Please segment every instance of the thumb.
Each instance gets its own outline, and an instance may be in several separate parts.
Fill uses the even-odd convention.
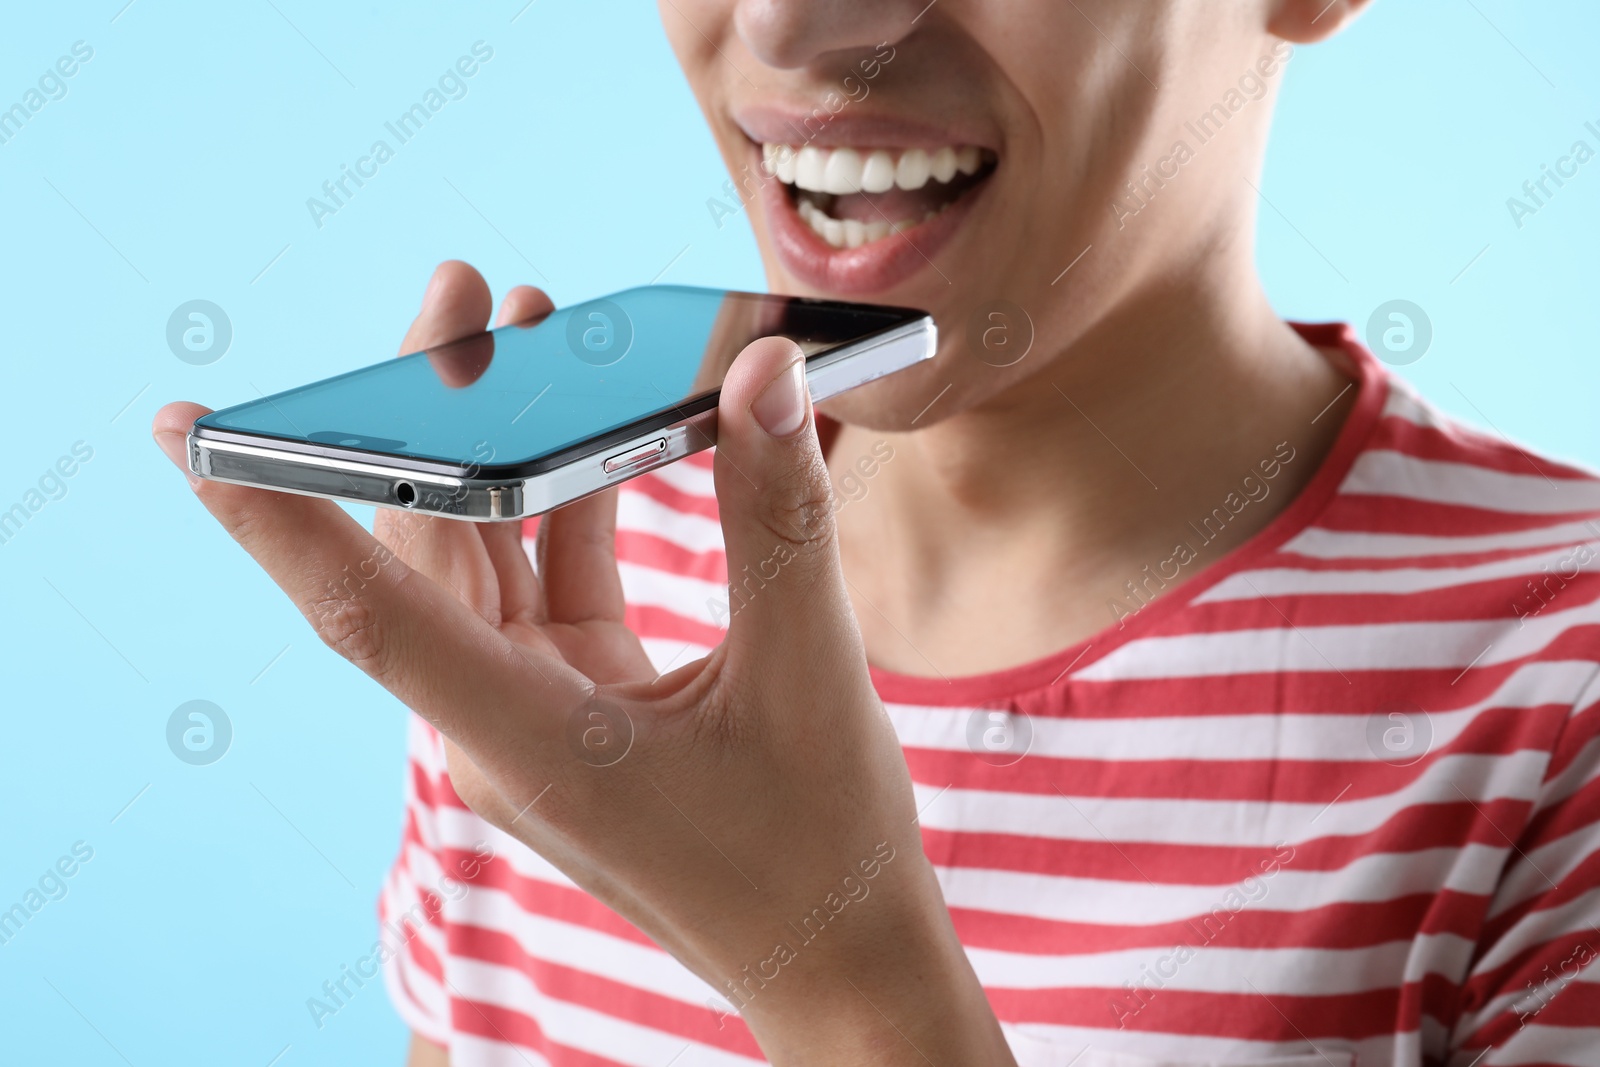
[[[818,662],[812,656],[826,656],[829,664],[864,657],[839,562],[830,482],[817,437],[801,349],[791,339],[770,336],[751,343],[737,356],[724,381],[719,404],[715,480],[729,573],[728,599],[718,621],[728,624],[729,657],[769,660],[773,649],[786,649],[786,659],[798,667]]]

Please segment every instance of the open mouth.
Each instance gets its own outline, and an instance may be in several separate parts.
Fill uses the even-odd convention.
[[[980,185],[996,167],[995,154],[972,145],[900,149],[802,146],[762,143],[763,168],[785,186],[792,206],[809,229],[834,249],[854,249],[934,220]]]

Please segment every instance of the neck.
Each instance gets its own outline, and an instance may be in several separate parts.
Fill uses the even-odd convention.
[[[880,464],[860,498],[839,510],[841,548],[872,662],[908,674],[952,676],[1000,669],[1051,654],[1119,624],[1144,602],[1172,591],[1260,530],[1295,497],[1331,447],[1356,392],[1345,375],[1276,316],[1250,273],[1231,284],[1152,286],[1006,392],[917,432],[881,434],[846,425],[830,450],[830,465],[839,476],[861,456],[893,450],[893,459]],[[1203,539],[1192,526],[1220,506],[1251,472],[1267,491]],[[1167,561],[1185,540],[1199,550],[1174,579],[1148,580],[1146,568]]]

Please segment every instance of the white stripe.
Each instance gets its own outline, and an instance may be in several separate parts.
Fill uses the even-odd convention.
[[[1576,626],[1600,623],[1600,604],[1590,603],[1566,609],[1548,608],[1527,625],[1517,618],[1459,621],[1436,620],[1387,624],[1294,626],[1148,637],[1129,643],[1074,673],[1075,680],[1112,681],[1295,672],[1330,673],[1337,671],[1443,669],[1495,665],[1530,656]]]
[[[1031,739],[1026,755],[1050,758],[1113,761],[1192,760],[1198,761],[1299,760],[1371,762],[1380,758],[1367,744],[1367,725],[1373,715],[1275,713],[1269,709],[1257,714],[1168,716],[1152,714],[1131,718],[1106,718],[1027,716]],[[1595,664],[1584,661],[1536,661],[1519,666],[1490,694],[1457,710],[1427,712],[1433,751],[1449,746],[1485,709],[1534,707],[1570,703],[1581,686],[1595,675]],[[950,751],[970,750],[969,731],[980,731],[995,708],[927,706],[893,703],[884,705],[902,744],[911,748]]]
[[[1313,527],[1303,530],[1283,546],[1280,552],[1324,559],[1365,558],[1391,559],[1445,555],[1464,555],[1579,543],[1600,534],[1600,525],[1593,520],[1583,520],[1525,530],[1483,535],[1452,537],[1339,531]]]
[[[709,654],[711,649],[694,642],[685,642],[675,639],[641,638],[641,644],[655,671],[660,674],[675,670]]]
[[[1462,429],[1426,401],[1420,394],[1416,393],[1404,379],[1389,377],[1389,387],[1381,414],[1385,417],[1399,418],[1415,425],[1456,430]]]
[[[1464,567],[1412,568],[1317,571],[1289,568],[1251,570],[1232,575],[1195,598],[1194,603],[1258,599],[1262,597],[1331,594],[1344,595],[1367,594],[1397,595],[1448,589],[1472,584],[1528,576],[1548,579],[1547,594],[1559,598],[1565,588],[1586,570],[1593,571],[1600,543],[1590,542]],[[1529,601],[1524,612],[1538,610],[1541,601],[1533,599],[1535,593],[1513,590],[1504,610],[1513,613],[1512,602]]]
[[[1476,943],[1455,934],[1420,935],[1415,939],[1347,949],[1321,949],[1302,947],[1235,948],[1200,944],[1202,937],[1179,933],[1180,944],[1078,955],[1044,955],[969,948],[967,952],[981,984],[987,989],[1028,990],[1101,988],[1120,989],[1127,983],[1158,991],[1177,990],[1225,994],[1247,994],[1257,991],[1272,996],[1338,996],[1419,981],[1431,973],[1455,981],[1468,969]],[[1224,926],[1216,938],[1226,939],[1229,931]],[[1261,907],[1272,904],[1270,892]]]
[[[412,713],[408,717],[408,748],[412,761],[420,765],[430,780],[436,782],[445,770],[446,764],[442,747],[434,730],[418,714]],[[413,784],[408,773],[406,788],[408,796],[412,793]]]
[[[714,449],[709,449],[702,460],[698,458],[672,463],[653,472],[646,477],[653,477],[685,494],[710,499],[715,498],[714,473]]]
[[[1425,1061],[1416,1033],[1383,1034],[1355,1042],[1319,1037],[1313,1043],[1294,1037],[1277,1042],[1188,1034],[1167,1034],[1139,1029],[1137,1022],[1130,1022],[1126,1029],[1118,1029],[1109,1010],[1106,1028],[1060,1026],[1042,1023],[1002,1026],[1018,1053],[1019,1067],[1287,1067],[1412,1067]],[[1271,1019],[1279,1016],[1263,1005]]]
[[[420,891],[424,890],[437,896],[442,896],[449,885],[434,848],[409,841],[403,848],[402,860],[405,879],[403,898],[403,906],[408,909],[414,904],[421,904]],[[438,942],[432,946],[437,950],[442,949],[444,935],[430,924],[426,924],[421,935],[426,939]],[[402,869],[397,865],[397,873]]]
[[[961,833],[1002,833],[1049,840],[1198,845],[1256,848],[1329,836],[1366,834],[1384,826],[1406,807],[1460,802],[1463,794],[1481,805],[1497,799],[1530,800],[1536,796],[1548,756],[1541,751],[1520,751],[1508,754],[1452,754],[1435,759],[1416,779],[1391,792],[1370,797],[1312,802],[1073,796],[1074,782],[1060,782],[1062,793],[1030,794],[956,788],[913,783],[921,823],[928,828]]]
[[[1519,1067],[1524,1064],[1546,1065],[1559,1063],[1568,1067],[1600,1067],[1600,1027],[1592,1026],[1573,1027],[1544,1025],[1536,1014],[1525,1026],[1511,1034],[1502,1045],[1477,1062],[1477,1067]],[[1468,1066],[1468,1057],[1462,1056],[1459,1061],[1463,1067]]]
[[[657,569],[619,561],[618,570],[626,599],[630,605],[658,607],[709,626],[721,626],[727,619],[728,591],[726,586]]]
[[[701,515],[676,510],[642,493],[625,491],[619,494],[617,524],[619,530],[640,531],[663,539],[694,553],[719,552],[723,550],[722,530],[718,523]]]
[[[1552,478],[1549,482],[1531,467],[1526,475],[1492,470],[1471,464],[1420,458],[1396,451],[1372,448],[1358,456],[1340,489],[1340,493],[1403,497],[1407,499],[1527,515],[1555,514],[1593,511],[1600,507],[1600,482],[1591,478]]]
[[[1488,917],[1492,919],[1520,903],[1537,899],[1561,884],[1585,861],[1600,853],[1600,824],[1589,823],[1531,852],[1520,851],[1508,860],[1507,868],[1496,891],[1496,897],[1488,912]]]
[[[936,871],[948,906],[1061,922],[1141,927],[1200,918],[1232,903],[1224,887],[1153,884],[1140,881],[1130,865],[1130,881],[1109,883],[1105,880],[975,868],[937,866]],[[1267,889],[1274,910],[1299,911],[1351,902],[1386,902],[1410,894],[1435,894],[1442,888],[1481,896],[1492,893],[1506,850],[1470,844],[1464,848],[1446,847],[1405,854],[1403,863],[1391,855],[1366,855],[1354,859],[1336,872],[1293,870],[1292,862],[1272,875]]]
[[[1503,966],[1532,946],[1540,945],[1573,933],[1582,933],[1588,942],[1590,951],[1600,957],[1600,931],[1596,930],[1597,907],[1600,903],[1600,886],[1589,890],[1556,907],[1531,911],[1524,916],[1489,948],[1474,970],[1481,974]],[[1499,910],[1497,906],[1490,914],[1491,920]]]

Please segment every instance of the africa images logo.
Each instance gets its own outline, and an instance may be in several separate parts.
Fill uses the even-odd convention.
[[[169,717],[166,727],[166,738],[169,749],[178,759],[193,766],[205,766],[216,762],[224,756],[230,747],[233,734],[231,721],[220,706],[205,700],[191,700],[177,707]]]

